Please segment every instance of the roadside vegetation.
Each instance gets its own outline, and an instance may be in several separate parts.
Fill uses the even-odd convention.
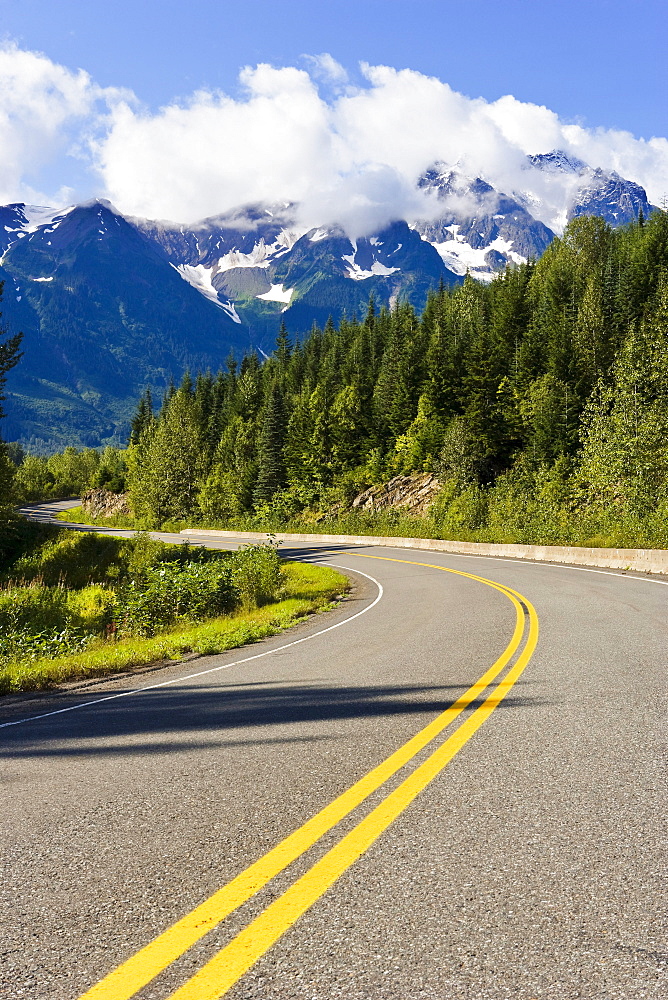
[[[347,589],[347,580],[333,570],[304,564],[282,563],[274,544],[248,546],[233,553],[162,544],[141,533],[129,539],[26,526],[23,549],[3,571],[0,581],[0,694],[47,687],[66,680],[96,676],[191,653],[216,653],[278,632],[314,612],[326,609]]]
[[[438,537],[468,540],[627,547],[668,547],[668,213],[661,211],[614,231],[599,217],[575,218],[538,261],[509,269],[487,286],[466,278],[461,286],[434,290],[421,317],[406,302],[379,313],[371,300],[364,320],[353,317],[314,331],[298,344],[282,329],[273,356],[261,365],[255,353],[215,374],[188,375],[156,405],[148,391],[139,402],[127,450],[67,452],[48,458],[27,457],[18,467],[15,486],[24,498],[77,495],[92,484],[128,493],[133,525],[141,528],[199,526],[266,531],[288,530]],[[398,475],[435,473],[442,490],[424,518],[413,518],[400,511],[355,512],[350,503],[363,490]]]
[[[98,517],[93,516],[89,513],[81,506],[74,506],[55,514],[55,519],[64,522],[93,526],[113,527],[127,529],[142,529],[133,516],[129,515],[118,514],[110,516]]]

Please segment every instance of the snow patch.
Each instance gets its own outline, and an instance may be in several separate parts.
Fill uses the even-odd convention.
[[[303,237],[308,231],[306,228],[294,228],[292,229],[285,229],[280,232],[277,238],[276,242],[287,250],[291,250],[297,241]]]
[[[218,294],[212,283],[212,278],[213,268],[207,268],[203,265],[187,265],[187,264],[176,266],[172,264],[174,268],[184,280],[207,298],[216,303],[219,307],[224,308],[223,304],[218,298]]]
[[[238,324],[242,322],[237,312],[233,303],[229,300],[226,302],[219,302],[223,309],[234,322]]]
[[[272,284],[270,289],[265,293],[256,296],[257,299],[268,301],[280,302],[289,304],[295,288],[284,289],[283,284]]]
[[[268,268],[272,261],[290,251],[299,238],[304,235],[304,231],[298,230],[282,230],[273,244],[265,244],[264,238],[259,240],[248,254],[236,249],[231,250],[218,260],[216,271],[226,271],[235,268],[261,267]]]
[[[475,279],[486,281],[490,281],[496,273],[485,260],[487,253],[493,250],[505,255],[518,264],[526,262],[526,258],[512,250],[513,241],[505,240],[499,236],[487,246],[482,248],[472,248],[458,232],[459,225],[447,227],[453,234],[453,239],[439,243],[432,244],[441,257],[446,267],[456,274],[463,276],[468,270]]]
[[[244,268],[255,267],[268,268],[270,262],[268,258],[271,254],[272,248],[265,245],[264,240],[259,241],[250,253],[245,253],[235,250],[231,250],[218,260],[217,267],[217,271],[225,271],[237,268]]]
[[[57,227],[72,210],[74,206],[63,209],[56,209],[37,206],[23,205],[20,211],[27,222],[23,230],[28,233],[36,232],[40,228],[47,226],[54,226],[51,231],[55,231]]]
[[[346,276],[351,279],[356,280],[363,280],[373,276],[386,276],[395,273],[401,269],[396,267],[390,268],[375,260],[370,269],[363,269],[355,262],[354,255],[348,255],[341,258],[349,263]]]
[[[232,301],[220,299],[216,290],[212,283],[212,279],[219,269],[214,266],[208,268],[201,264],[197,265],[177,265],[171,264],[178,274],[193,287],[220,308],[237,324],[242,324],[241,320]]]

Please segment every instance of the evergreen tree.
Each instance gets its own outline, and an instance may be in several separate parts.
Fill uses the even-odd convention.
[[[129,451],[129,478],[132,509],[141,520],[150,526],[158,525],[167,520],[178,520],[190,517],[195,510],[200,479],[203,473],[203,443],[201,430],[191,389],[187,386],[178,388],[161,410],[160,419],[147,427],[136,446]]]
[[[131,421],[130,445],[137,445],[143,433],[152,422],[154,418],[152,396],[150,388],[146,388],[145,392],[140,399],[136,412]]]
[[[276,341],[276,345],[274,357],[279,371],[283,377],[286,372],[291,356],[292,350],[292,345],[285,323],[281,322]]]
[[[269,391],[263,419],[258,449],[258,474],[253,496],[255,505],[267,503],[271,501],[277,492],[286,487],[286,472],[283,452],[285,441],[286,419],[285,408],[280,386],[275,381]]]

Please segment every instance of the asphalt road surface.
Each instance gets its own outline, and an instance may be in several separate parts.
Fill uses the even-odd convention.
[[[27,1000],[166,1000],[243,1000],[502,1000],[664,1000],[668,997],[665,880],[665,716],[668,580],[496,559],[345,545],[289,548],[286,555],[342,567],[355,589],[338,609],[254,646],[55,692],[0,699],[2,906],[0,997]]]

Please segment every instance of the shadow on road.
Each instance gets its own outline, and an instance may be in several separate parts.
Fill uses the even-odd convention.
[[[230,737],[235,745],[243,741],[249,730],[360,718],[425,716],[422,725],[449,707],[466,685],[430,686],[373,686],[289,685],[269,683],[252,683],[238,686],[192,687],[177,685],[99,704],[0,731],[3,755],[9,757],[71,756],[140,754],[157,750],[176,753],[202,746],[221,746],[220,736]],[[303,732],[257,735],[257,742],[310,741],[337,737]],[[518,695],[501,701],[500,707],[511,708],[539,704],[535,699]],[[81,701],[81,692],[58,698],[57,707],[61,709]],[[109,743],[128,737],[128,744]],[[240,739],[232,738],[236,730]]]

